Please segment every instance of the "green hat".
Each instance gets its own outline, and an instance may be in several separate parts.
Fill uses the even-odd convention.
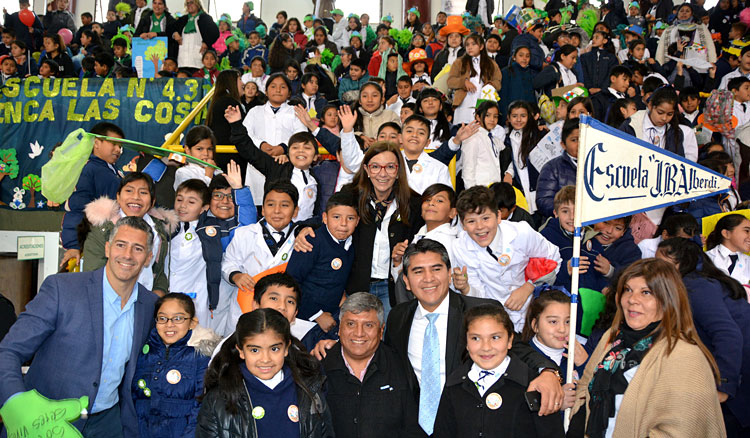
[[[629,4],[629,8],[632,7],[634,7],[640,10],[640,5],[637,1],[633,1]]]
[[[344,16],[344,14],[342,10],[340,9],[333,9],[332,11],[331,9],[331,14],[334,15],[339,15]]]
[[[386,22],[393,23],[393,19],[391,15],[389,14],[387,15],[386,15],[381,18],[381,22]]]
[[[363,39],[361,33],[357,31],[352,31],[350,35],[350,40],[355,37],[359,38],[361,40]]]
[[[665,23],[660,21],[654,25],[653,29],[655,30],[664,29],[665,29],[669,26]]]
[[[262,24],[260,24],[254,29],[258,32],[261,39],[265,38],[267,29],[266,30],[266,26]]]
[[[307,21],[313,21],[314,19],[313,15],[307,14],[309,15],[304,16],[302,22],[303,20],[303,23]]]
[[[350,13],[347,18],[349,19],[353,18],[358,19],[360,18],[360,16],[354,13]]]
[[[254,5],[252,1],[248,1],[243,4],[247,6],[248,6],[251,11],[254,10]]]
[[[407,14],[414,13],[418,18],[422,18],[420,16],[420,13],[416,7],[413,7],[408,10],[407,9]]]
[[[588,97],[589,95],[588,89],[584,87],[574,87],[565,93],[561,96],[553,96],[552,99],[556,107],[559,106],[560,102],[564,100],[567,104],[573,99],[577,97]]]
[[[235,42],[239,42],[239,40],[236,36],[232,35],[225,39],[225,44],[228,46],[230,43]]]

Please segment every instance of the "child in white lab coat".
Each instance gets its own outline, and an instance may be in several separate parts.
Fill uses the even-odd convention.
[[[227,248],[222,261],[222,275],[224,279],[233,285],[243,290],[252,291],[255,285],[254,276],[274,267],[278,266],[287,262],[293,250],[295,224],[291,222],[298,210],[298,192],[296,187],[289,181],[280,180],[269,183],[263,200],[262,211],[263,219],[254,224],[236,229],[234,238]]]
[[[717,267],[744,285],[750,284],[750,257],[745,253],[750,252],[750,245],[746,236],[750,233],[750,221],[745,216],[738,214],[730,214],[721,218],[706,239],[707,255]]]
[[[476,134],[467,139],[462,145],[462,161],[463,165],[462,174],[464,186],[468,188],[478,185],[487,186],[493,183],[503,181],[512,182],[512,175],[506,172],[511,160],[510,149],[505,147],[505,130],[501,127],[494,131],[498,124],[499,116],[499,110],[496,102],[486,101],[478,105],[475,112],[475,119],[481,126]],[[497,136],[498,131],[503,135]]]
[[[440,183],[452,186],[450,174],[447,166],[429,155],[423,150],[430,142],[430,123],[425,117],[418,115],[413,115],[405,120],[401,134],[403,156],[408,168],[408,177],[410,188],[421,195],[427,187],[435,183]]]
[[[459,197],[457,203],[457,211],[465,231],[453,246],[451,259],[455,261],[456,268],[466,268],[468,283],[455,286],[464,294],[477,297],[496,299],[505,306],[517,330],[522,330],[525,320],[525,315],[536,283],[553,284],[555,275],[559,271],[561,259],[558,248],[548,241],[524,222],[502,221],[494,193],[491,189],[481,186],[475,186],[464,191]],[[555,267],[539,278],[526,278],[525,271],[531,259],[540,259],[554,262]]]
[[[203,125],[192,127],[188,132],[185,139],[184,152],[189,155],[214,165],[215,163],[214,158],[215,152],[216,138],[211,128]],[[176,170],[175,179],[173,187],[175,191],[181,183],[190,179],[200,179],[207,185],[209,185],[214,175],[223,173],[221,171],[210,167],[206,167],[193,163],[189,163]]]

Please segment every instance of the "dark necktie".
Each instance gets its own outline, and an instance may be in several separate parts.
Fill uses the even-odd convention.
[[[300,170],[301,172],[304,184],[307,185],[308,183],[308,179],[306,174],[304,170]]]
[[[498,260],[497,256],[495,256],[493,252],[489,246],[485,248],[489,254],[493,259],[497,261]]]
[[[743,112],[746,112],[746,103],[741,103],[741,105]]]
[[[408,166],[410,171],[412,171],[414,166],[417,162],[417,160],[406,160],[406,162]]]
[[[275,107],[271,106],[271,108],[274,114],[276,114],[280,109],[280,107]]]
[[[308,110],[313,108],[314,107],[313,105],[313,101],[314,97],[310,97],[308,100]]]
[[[184,222],[183,225],[183,229],[186,233],[188,231],[190,227],[190,223],[188,222]]]
[[[737,263],[738,259],[738,255],[736,254],[732,254],[728,256],[730,257],[731,263],[728,269],[729,274],[731,275]]]
[[[273,231],[273,234],[277,234],[281,236],[280,240],[278,242],[269,230],[266,222],[263,218],[261,225],[264,240],[273,256],[275,256],[280,248],[284,242],[284,232]]]
[[[491,132],[488,132],[489,140],[490,138],[493,153],[497,159],[499,157],[499,153],[496,148],[494,142],[493,136]]]

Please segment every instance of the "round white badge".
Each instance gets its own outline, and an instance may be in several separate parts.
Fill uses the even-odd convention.
[[[589,251],[591,251],[592,247],[592,241],[590,240],[588,240],[585,245],[586,245],[586,249]]]
[[[315,191],[311,188],[307,188],[306,187],[305,192],[308,198],[312,199],[315,195]]]
[[[252,411],[252,415],[254,419],[258,420],[263,418],[265,414],[265,410],[264,408],[260,406],[255,406]]]
[[[489,408],[493,410],[499,409],[502,404],[502,397],[497,393],[493,392],[486,397],[486,403],[488,407]]]
[[[281,258],[282,261],[286,261],[288,257],[288,253],[284,253]]]
[[[299,420],[299,414],[298,407],[295,405],[290,405],[287,411],[288,417],[292,422],[297,423]]]
[[[168,372],[166,376],[168,383],[172,384],[176,384],[180,382],[181,378],[181,374],[178,370],[174,369]]]
[[[217,233],[216,228],[213,226],[210,226],[206,227],[206,234],[210,237],[214,237]]]
[[[510,262],[511,261],[511,257],[507,254],[502,254],[498,259],[498,263],[502,266],[507,266]]]
[[[421,172],[423,169],[423,167],[419,164],[418,163],[413,166],[413,171],[416,173],[421,173]]]
[[[188,232],[185,235],[185,239],[188,241],[192,240],[193,236],[192,233]]]
[[[335,270],[339,270],[342,266],[342,260],[339,258],[334,258],[331,262],[331,268]]]

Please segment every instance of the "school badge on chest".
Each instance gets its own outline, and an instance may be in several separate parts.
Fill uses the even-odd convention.
[[[188,241],[192,240],[193,238],[193,237],[192,233],[189,232],[185,234],[185,240]]]
[[[586,249],[586,250],[591,251],[592,247],[592,242],[593,241],[589,240],[585,243]]]
[[[421,173],[423,169],[423,167],[418,163],[414,165],[412,170],[416,173]]]
[[[502,403],[502,397],[497,393],[493,392],[486,397],[486,406],[492,410],[496,410],[501,407]]]
[[[339,258],[334,258],[331,262],[331,268],[335,270],[339,270],[342,266],[342,260]]]
[[[299,414],[298,407],[295,405],[290,405],[287,411],[288,417],[291,421],[295,423],[299,422]]]
[[[181,379],[181,374],[178,370],[174,369],[172,369],[167,373],[166,378],[168,382],[168,383],[173,384],[173,385],[179,383]]]
[[[305,191],[305,193],[309,199],[312,199],[315,195],[315,191],[311,188],[306,188]]]
[[[265,410],[262,406],[257,406],[252,409],[252,415],[254,419],[258,420],[262,419],[265,415]]]
[[[498,259],[498,263],[502,266],[506,266],[510,263],[511,259],[510,255],[506,254],[502,254]]]
[[[216,228],[213,226],[207,226],[205,230],[206,234],[210,237],[212,237],[216,236],[217,232]]]
[[[286,261],[288,257],[288,253],[284,253],[281,258],[282,261]]]

